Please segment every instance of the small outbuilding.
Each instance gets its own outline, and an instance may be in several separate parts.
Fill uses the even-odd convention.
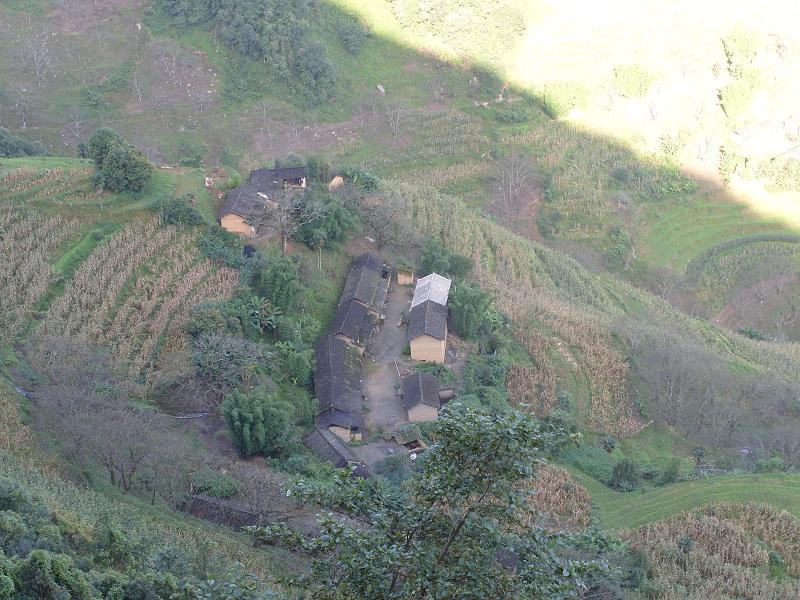
[[[346,442],[362,439],[364,423],[361,390],[361,366],[360,353],[343,340],[331,335],[325,335],[315,346],[315,360],[314,383],[315,395],[319,404],[319,411],[315,419],[316,427],[326,429]]]
[[[416,422],[433,421],[437,419],[441,403],[439,392],[439,386],[437,380],[431,374],[418,372],[408,377],[403,380],[403,397],[404,407],[407,412],[409,422]]]
[[[257,190],[251,186],[246,184],[238,187],[228,193],[219,216],[219,223],[221,227],[234,233],[251,237],[255,235],[255,224],[260,216],[267,210],[266,200],[259,196]]]
[[[379,256],[370,252],[361,255],[354,260],[346,280],[340,302],[340,307],[352,301],[360,303],[370,312],[377,316],[381,314],[386,298],[390,281],[390,273],[389,268]]]
[[[329,330],[330,334],[351,344],[363,350],[372,332],[375,322],[375,316],[367,307],[355,300],[351,300],[339,305],[331,323]]]

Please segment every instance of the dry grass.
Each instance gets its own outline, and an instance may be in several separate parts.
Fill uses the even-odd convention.
[[[548,529],[560,530],[587,526],[590,520],[591,504],[591,499],[585,488],[572,478],[567,470],[553,465],[545,465],[537,470],[536,478],[528,483],[530,505],[539,513],[539,517]]]

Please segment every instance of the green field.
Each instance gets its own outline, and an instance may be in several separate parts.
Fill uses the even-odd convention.
[[[643,258],[653,265],[660,266],[670,266],[677,271],[682,271],[690,260],[719,243],[751,235],[764,234],[783,234],[793,232],[780,221],[761,218],[749,212],[745,206],[737,203],[719,203],[697,202],[673,207],[650,206],[641,237]]]
[[[573,473],[589,492],[592,498],[594,515],[602,526],[613,530],[635,528],[648,523],[661,520],[674,514],[701,506],[721,502],[766,503],[800,517],[800,474],[746,474],[683,482],[661,488],[649,489],[645,492],[620,493],[580,473]]]

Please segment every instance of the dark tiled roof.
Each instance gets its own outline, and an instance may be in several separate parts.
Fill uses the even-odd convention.
[[[290,168],[269,169],[265,168],[255,170],[250,173],[249,182],[258,192],[267,193],[271,191],[282,189],[284,180],[307,178],[307,171],[306,167],[294,167]]]
[[[367,308],[354,299],[339,306],[332,321],[329,331],[331,335],[342,335],[360,345],[366,343],[372,331],[374,318]]]
[[[340,306],[344,305],[353,300],[360,302],[376,312],[380,312],[385,301],[388,289],[389,279],[383,277],[383,261],[371,253],[367,253],[356,258],[348,274],[340,301]]]
[[[408,328],[409,340],[412,340],[422,335],[427,335],[443,341],[446,337],[448,311],[447,307],[430,300],[414,306],[409,313],[408,322],[409,320]]]
[[[325,427],[332,425],[359,428],[363,426],[362,401],[360,390],[361,364],[359,353],[342,340],[326,334],[318,343],[315,349],[315,363],[314,380],[315,394],[319,404],[319,413],[316,420],[318,426]]]
[[[431,374],[419,372],[412,375],[403,380],[403,388],[404,408],[409,409],[420,404],[425,404],[439,409],[442,406],[439,398],[439,386],[437,380]]]
[[[382,273],[384,266],[384,260],[378,255],[371,252],[366,252],[355,258],[352,263],[351,268],[366,268],[379,273]]]
[[[247,220],[252,219],[264,213],[266,206],[264,199],[259,197],[255,188],[247,184],[244,184],[228,192],[224,204],[220,213],[220,218],[231,213],[241,216]]]
[[[337,467],[342,468],[346,468],[352,463],[357,462],[355,457],[346,445],[334,434],[323,428],[312,431],[305,439],[305,444],[318,458],[332,463]]]

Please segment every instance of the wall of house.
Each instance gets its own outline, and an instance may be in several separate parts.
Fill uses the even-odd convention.
[[[328,427],[329,431],[334,434],[346,443],[353,441],[362,441],[362,433],[360,432],[353,433],[351,429],[346,427],[332,425]]]
[[[409,271],[397,270],[397,284],[405,286],[413,285],[414,281],[414,276],[413,271]]]
[[[411,356],[413,360],[420,361],[443,363],[445,362],[445,358],[446,340],[439,340],[427,335],[423,335],[411,340],[410,344]]]
[[[245,222],[244,218],[233,213],[229,213],[220,218],[220,224],[222,228],[234,233],[251,237],[256,233],[252,226]]]
[[[422,403],[412,407],[408,411],[408,420],[411,422],[423,422],[436,420],[438,417],[438,410],[434,407]]]

